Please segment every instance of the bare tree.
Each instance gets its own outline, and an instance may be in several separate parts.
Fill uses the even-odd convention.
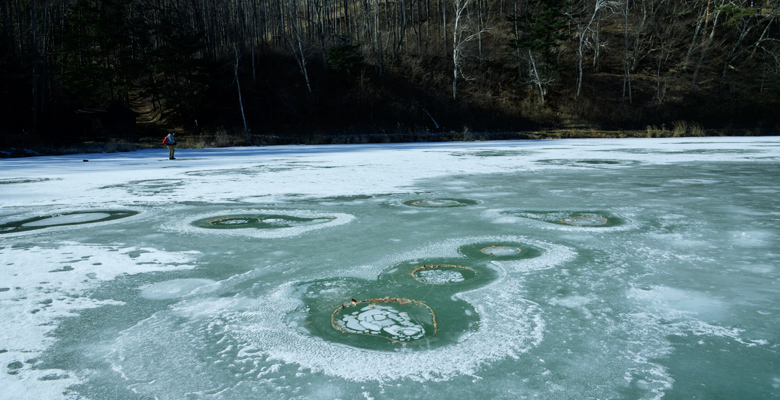
[[[295,0],[291,1],[292,6],[290,11],[291,19],[291,37],[285,35],[285,39],[291,52],[292,52],[302,74],[304,78],[309,94],[312,94],[311,86],[308,74],[307,65],[306,54],[303,47],[303,41],[298,27],[297,8],[297,4]]]
[[[240,57],[238,53],[235,43],[233,47],[235,55],[234,74],[234,80],[237,86],[239,104],[243,122],[244,132],[248,132],[248,128],[245,114],[244,109],[240,84],[238,71],[239,69],[239,63]]]
[[[631,77],[629,65],[629,12],[630,0],[625,0],[624,17],[624,52],[623,65],[624,69],[623,90],[623,98],[628,97],[629,103],[633,103],[631,88]]]
[[[712,25],[712,29],[709,35],[706,35],[707,26],[708,26],[710,18],[710,10],[711,0],[708,0],[705,14],[704,29],[701,46],[700,55],[693,74],[691,84],[691,88],[695,90],[697,88],[698,78],[699,74],[704,63],[705,58],[712,45],[721,12],[719,7],[716,7],[716,10]]]
[[[453,18],[452,54],[453,68],[452,93],[453,99],[457,99],[457,82],[459,77],[466,78],[463,72],[463,63],[465,47],[467,43],[479,37],[489,30],[482,28],[473,33],[469,33],[472,29],[468,12],[469,6],[472,0],[452,0],[454,13]]]
[[[599,14],[602,10],[613,12],[613,8],[619,4],[615,1],[601,0],[596,0],[593,6],[593,12],[589,13],[590,17],[584,20],[575,20],[578,27],[577,67],[577,86],[576,97],[580,97],[583,77],[584,48],[589,45],[592,39],[591,33],[592,33],[591,27],[593,23],[597,18]]]

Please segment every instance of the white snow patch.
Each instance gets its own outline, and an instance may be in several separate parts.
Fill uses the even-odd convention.
[[[127,254],[141,249],[119,245],[89,245],[66,242],[44,247],[12,247],[0,248],[0,283],[11,290],[0,292],[0,318],[3,322],[3,327],[0,331],[0,346],[8,352],[0,353],[0,365],[33,359],[39,355],[55,341],[51,334],[58,328],[60,319],[77,315],[80,310],[122,304],[112,300],[95,300],[83,296],[84,292],[120,275],[193,268],[193,254],[166,252],[145,248],[139,257],[134,258]],[[57,370],[34,370],[24,366],[16,375],[0,373],[0,381],[4,395],[17,399],[59,398],[64,387],[80,382],[76,372],[63,373]],[[59,378],[36,381],[41,377],[49,375]]]

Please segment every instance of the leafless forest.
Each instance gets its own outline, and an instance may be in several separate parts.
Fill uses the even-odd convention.
[[[438,131],[515,131],[540,127],[585,127],[635,129],[684,123],[696,127],[754,126],[760,134],[777,132],[780,100],[780,1],[723,0],[209,0],[2,0],[0,7],[0,49],[2,92],[3,136],[29,134],[45,138],[79,137],[94,133],[83,110],[134,110],[142,133],[175,127],[189,133],[216,129],[256,133]]]

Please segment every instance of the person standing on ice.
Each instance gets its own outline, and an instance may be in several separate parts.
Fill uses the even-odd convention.
[[[176,143],[174,137],[175,131],[171,130],[165,138],[163,142],[163,144],[165,144],[169,150],[169,159],[174,161],[175,157],[174,156]]]

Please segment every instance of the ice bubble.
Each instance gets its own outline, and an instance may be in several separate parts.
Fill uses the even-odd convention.
[[[197,293],[207,293],[218,289],[215,281],[207,279],[176,279],[157,283],[144,287],[140,293],[141,297],[152,300],[163,300],[183,297]],[[213,284],[213,286],[207,288],[205,287]]]

